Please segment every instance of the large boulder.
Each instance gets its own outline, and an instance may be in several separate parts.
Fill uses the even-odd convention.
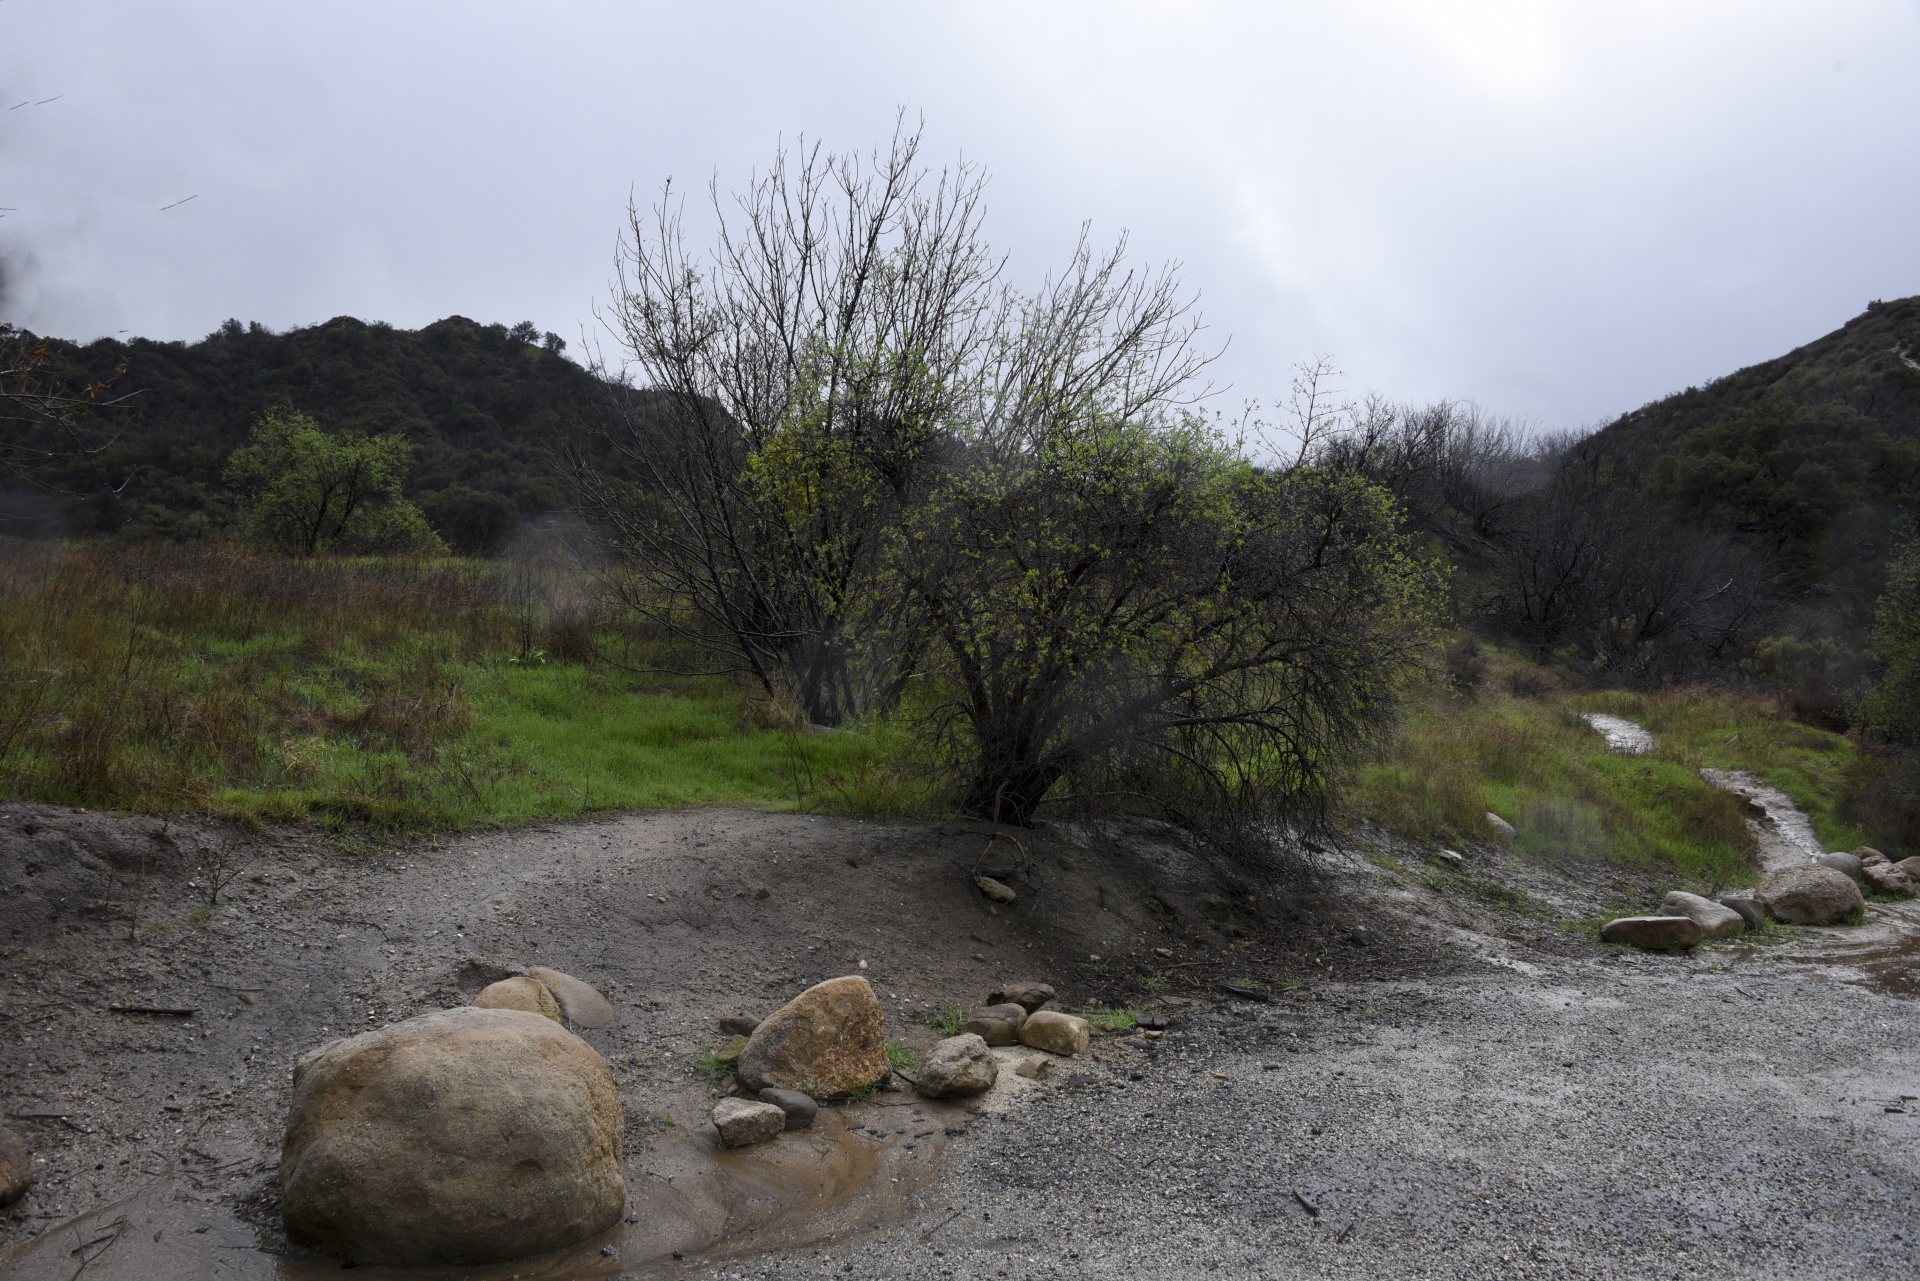
[[[282,1217],[290,1241],[353,1263],[476,1265],[519,1258],[571,1246],[618,1223],[627,1201],[620,1159],[621,1107],[610,1069],[592,1048],[545,1016],[520,1010],[465,1007],[426,1015],[326,1044],[297,1062],[281,1161]]]
[[[478,1008],[507,1009],[539,1014],[558,1023],[562,1021],[561,1009],[548,987],[532,977],[515,976],[492,983],[474,996],[473,1005]]]
[[[1896,868],[1905,872],[1912,881],[1920,884],[1920,855],[1899,860],[1891,864]]]
[[[1864,864],[1862,860],[1854,854],[1842,852],[1830,852],[1820,856],[1814,860],[1815,864],[1835,870],[1853,878],[1860,877]]]
[[[1662,916],[1685,916],[1699,925],[1705,937],[1715,939],[1728,937],[1742,933],[1747,925],[1742,913],[1733,908],[1698,895],[1675,890],[1666,895],[1659,912]]]
[[[1805,864],[1778,869],[1764,878],[1759,891],[1775,918],[1789,923],[1823,925],[1835,923],[1864,908],[1864,900],[1857,885],[1848,874],[1823,865]]]
[[[1861,878],[1868,888],[1877,893],[1900,896],[1910,896],[1913,892],[1913,883],[1906,870],[1886,862],[1864,865]]]
[[[1702,940],[1704,932],[1696,922],[1687,916],[1656,915],[1620,918],[1605,923],[1601,931],[1601,942],[1627,945],[1649,951],[1662,951],[1677,948],[1691,948]]]
[[[921,1065],[915,1085],[918,1092],[927,1097],[938,1098],[981,1094],[991,1088],[997,1079],[998,1063],[985,1041],[978,1035],[969,1033],[941,1040],[928,1054]]]
[[[1020,1029],[1028,1015],[1027,1009],[1016,1003],[995,1004],[973,1012],[959,1025],[959,1031],[980,1036],[989,1046],[1009,1046],[1018,1043]]]
[[[1513,825],[1496,813],[1488,811],[1485,815],[1488,825],[1498,839],[1509,844],[1517,839],[1517,832]]]
[[[866,979],[856,975],[828,980],[811,987],[759,1024],[741,1052],[735,1070],[741,1084],[752,1093],[769,1087],[802,1091],[817,1099],[843,1097],[883,1081],[891,1072],[884,1036],[881,1007]]]
[[[8,1205],[23,1195],[33,1182],[32,1155],[25,1142],[9,1129],[0,1125],[0,1206]]]
[[[778,1106],[772,1103],[738,1098],[725,1098],[712,1109],[711,1118],[725,1147],[742,1147],[768,1141],[780,1135],[787,1127],[787,1114]]]
[[[1021,1026],[1019,1036],[1022,1043],[1034,1048],[1069,1057],[1085,1053],[1090,1043],[1091,1026],[1086,1019],[1060,1012],[1042,1010],[1030,1015]]]

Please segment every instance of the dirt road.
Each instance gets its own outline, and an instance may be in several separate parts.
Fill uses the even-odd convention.
[[[1912,913],[1880,905],[1864,932],[1805,931],[1764,946],[1716,945],[1689,958],[1618,956],[1563,925],[1660,889],[1601,868],[1542,868],[1484,849],[1462,869],[1425,864],[1414,849],[1331,863],[1314,888],[1253,894],[1158,828],[1095,835],[1064,826],[1001,841],[974,824],[889,824],[717,811],[617,818],[349,856],[315,836],[281,833],[244,848],[245,869],[215,907],[206,906],[203,866],[215,835],[143,819],[14,805],[0,811],[0,1099],[42,1158],[37,1187],[1,1219],[0,1273],[22,1277],[311,1277],[339,1266],[296,1257],[278,1242],[273,1170],[293,1056],[339,1033],[462,1001],[465,965],[549,964],[596,983],[622,1013],[615,1028],[583,1033],[612,1063],[625,1103],[632,1222],[564,1258],[446,1276],[1468,1276],[1910,1276],[1920,1217],[1920,1048]],[[691,1067],[721,1014],[763,1014],[812,981],[842,973],[868,974],[903,1040],[931,1041],[924,1014],[943,1000],[975,1005],[1000,978],[1046,978],[1071,1008],[1093,1000],[1167,1008],[1175,1027],[1159,1042],[1119,1037],[999,1111],[922,1104],[904,1092],[830,1112],[814,1136],[721,1155],[702,1121],[713,1087]],[[1011,878],[1022,899],[997,912],[969,887],[974,868]],[[1223,980],[1276,994],[1263,1004],[1222,996]]]

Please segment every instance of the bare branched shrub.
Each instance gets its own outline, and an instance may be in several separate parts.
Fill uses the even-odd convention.
[[[894,642],[899,595],[874,590],[885,532],[925,485],[925,470],[1004,302],[995,286],[1000,264],[978,237],[983,177],[966,164],[934,175],[919,165],[920,136],[901,129],[888,152],[867,160],[803,144],[729,202],[710,189],[716,243],[705,257],[687,247],[682,205],[669,186],[649,214],[632,208],[611,316],[626,373],[644,380],[648,393],[612,400],[616,420],[573,456],[577,498],[625,558],[628,574],[612,579],[627,606],[773,691],[783,688],[815,723],[838,724],[866,709],[892,704],[913,660]]]
[[[192,859],[193,878],[189,884],[204,898],[210,907],[218,905],[220,895],[245,873],[254,863],[251,848],[235,833],[223,833],[216,835],[203,835],[196,839]]]

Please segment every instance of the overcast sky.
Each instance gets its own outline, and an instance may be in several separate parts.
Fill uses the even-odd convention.
[[[578,335],[604,293],[625,200],[664,181],[738,183],[795,134],[864,150],[886,141],[897,107],[924,115],[933,159],[964,155],[991,171],[989,234],[1029,278],[1061,260],[1083,220],[1103,239],[1126,229],[1141,259],[1179,259],[1225,355],[1226,402],[1278,396],[1293,361],[1330,354],[1353,386],[1407,399],[1459,398],[1554,429],[1594,423],[1660,395],[1774,355],[1837,327],[1871,300],[1920,292],[1920,0],[1532,3],[1469,0],[1294,3],[726,4],[0,0],[0,259],[7,281],[0,318],[71,338],[120,333],[194,340],[230,316],[283,328],[347,314],[413,327],[452,313]]]

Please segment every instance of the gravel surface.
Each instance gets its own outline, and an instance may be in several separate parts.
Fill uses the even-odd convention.
[[[1181,1024],[1158,1043],[1109,1043],[1083,1083],[1060,1087],[958,1152],[922,1214],[847,1250],[794,1251],[702,1274],[717,1277],[903,1276],[1014,1277],[1915,1277],[1920,1263],[1920,1028],[1911,999],[1850,981],[1861,973],[1777,960],[1737,960],[1733,950],[1692,959],[1620,956],[1429,982],[1352,985],[1270,1005],[1227,1004]]]
[[[1456,867],[1372,833],[1368,858],[1328,859],[1323,882],[1255,895],[1155,826],[1098,835],[1063,827],[990,842],[983,828],[708,811],[587,821],[353,854],[311,833],[272,833],[243,850],[245,871],[210,909],[195,878],[224,835],[142,818],[14,805],[0,812],[0,1090],[12,1125],[36,1147],[39,1183],[0,1217],[0,1276],[23,1281],[199,1276],[294,1279],[340,1271],[279,1243],[273,1171],[293,1057],[342,1032],[465,1001],[464,963],[547,964],[596,984],[616,1006],[616,1026],[582,1032],[611,1062],[623,1098],[632,1222],[570,1254],[494,1269],[412,1273],[433,1278],[1247,1276],[1915,1276],[1920,1192],[1920,907],[1877,903],[1869,925],[1714,944],[1687,958],[1600,949],[1581,925],[1672,888],[1610,866],[1545,866],[1482,847]],[[924,1012],[944,1000],[973,1005],[1008,978],[1055,982],[1068,1009],[1100,1001],[1166,1010],[1166,1035],[1099,1038],[1092,1054],[964,1105],[922,1103],[903,1091],[824,1111],[815,1132],[722,1154],[704,1120],[716,1088],[691,1067],[722,1014],[762,1015],[812,981],[853,971],[873,978],[894,1037],[930,1043]],[[970,885],[979,868],[1009,877],[1022,898],[996,911]],[[1265,1003],[1223,996],[1224,982],[1273,993]],[[191,1017],[120,1012],[113,1005],[193,1009]]]

